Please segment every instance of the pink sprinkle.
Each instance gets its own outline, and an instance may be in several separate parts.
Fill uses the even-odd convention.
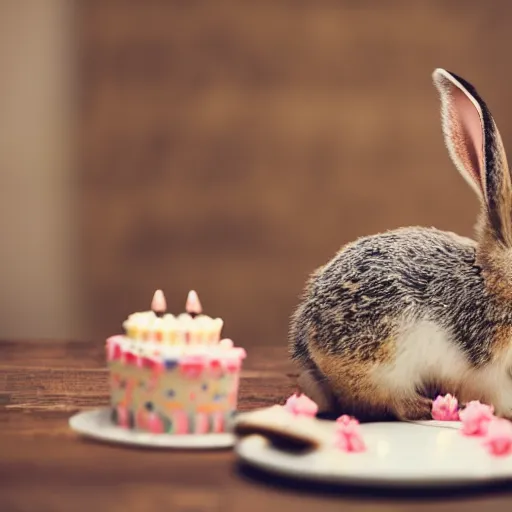
[[[288,398],[285,404],[285,409],[295,415],[298,415],[312,417],[316,416],[318,411],[318,407],[316,403],[303,394],[299,395],[295,394]]]
[[[152,311],[156,313],[165,313],[167,309],[166,299],[162,290],[156,290],[153,297],[151,307]]]
[[[464,435],[473,436],[481,436],[486,435],[489,425],[494,416],[492,407],[488,405],[483,404],[478,401],[471,401],[466,406],[459,414],[462,425],[461,431]]]
[[[361,452],[366,450],[366,446],[360,430],[360,426],[358,420],[343,414],[336,422],[335,442],[335,446],[341,450],[348,452]]]
[[[496,456],[504,456],[512,453],[512,423],[507,420],[499,418],[494,418],[489,423],[486,438],[483,445],[488,449],[489,453]]]
[[[438,396],[434,401],[432,405],[432,415],[433,419],[440,421],[459,421],[458,406],[458,401],[455,397],[450,394],[446,394],[445,396]]]
[[[197,294],[194,290],[191,290],[188,295],[186,303],[186,312],[190,314],[194,314],[198,315],[202,313],[202,307]]]

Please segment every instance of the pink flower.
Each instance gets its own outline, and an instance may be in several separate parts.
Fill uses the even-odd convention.
[[[150,432],[156,434],[160,434],[164,432],[164,425],[158,414],[154,412],[153,412],[148,415],[147,420],[147,427]]]
[[[199,377],[203,371],[206,367],[206,362],[204,357],[200,356],[190,356],[183,359],[180,363],[180,368],[184,375],[188,378],[194,379]]]
[[[458,406],[458,400],[450,394],[446,394],[445,396],[438,396],[434,401],[432,405],[432,415],[433,419],[440,421],[459,421]]]
[[[346,426],[355,423],[355,424],[359,424],[358,420],[348,415],[343,415],[339,417],[338,417],[336,421],[337,425],[344,425]]]
[[[303,394],[299,395],[295,394],[288,398],[285,404],[285,409],[295,415],[298,415],[312,417],[316,416],[318,411],[318,407],[316,403]]]
[[[466,406],[459,414],[462,425],[461,431],[464,435],[473,436],[482,436],[486,434],[490,423],[494,416],[492,407],[488,405],[483,404],[478,401],[471,401]]]
[[[360,429],[359,421],[346,415],[344,415],[336,420],[335,443],[336,447],[343,451],[350,452],[361,452],[367,450]]]
[[[484,445],[492,455],[499,456],[504,456],[512,453],[512,423],[507,420],[499,418],[493,418],[488,425],[487,435],[485,440]]]

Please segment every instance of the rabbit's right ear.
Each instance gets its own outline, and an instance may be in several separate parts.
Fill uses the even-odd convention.
[[[511,214],[512,210],[512,188],[508,164],[500,135],[489,110],[472,85],[456,75],[443,69],[436,69],[433,74],[433,80],[440,94],[442,106],[442,119],[445,142],[452,160],[459,171],[477,193],[487,211],[489,224],[496,240],[508,246],[512,246]]]

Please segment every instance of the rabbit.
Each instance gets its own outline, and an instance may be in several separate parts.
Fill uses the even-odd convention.
[[[331,261],[316,270],[309,279],[300,302],[291,319],[289,337],[290,356],[302,368],[298,383],[301,390],[318,404],[320,412],[351,414],[364,421],[390,418],[406,421],[431,419],[432,399],[437,392],[454,394],[461,404],[476,399],[492,405],[497,415],[512,419],[512,198],[511,177],[500,134],[488,108],[472,85],[454,73],[438,68],[431,76],[440,96],[444,139],[452,162],[480,198],[481,210],[476,227],[476,241],[452,233],[424,227],[403,228],[361,238],[341,248]]]

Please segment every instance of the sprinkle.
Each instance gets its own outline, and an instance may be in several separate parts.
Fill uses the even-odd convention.
[[[297,416],[302,416],[315,417],[318,411],[318,407],[316,403],[303,394],[299,395],[295,394],[288,398],[284,406],[286,410]]]
[[[336,423],[335,438],[335,446],[339,449],[346,452],[362,452],[366,450],[366,446],[360,430],[360,425],[358,420],[347,415],[343,415],[337,419]]]
[[[199,377],[205,368],[207,363],[202,356],[196,355],[198,356],[191,356],[183,358],[180,362],[180,369],[186,377],[191,378],[195,378]]]
[[[202,311],[202,307],[197,294],[194,290],[191,290],[188,295],[186,303],[186,312],[192,315],[199,315]]]
[[[158,316],[163,316],[167,310],[167,306],[165,297],[162,290],[156,290],[153,297],[151,307],[152,311]]]
[[[178,361],[176,360],[166,360],[164,364],[165,364],[165,368],[168,370],[170,370],[174,368],[178,365]]]
[[[450,394],[447,394],[444,396],[439,395],[434,401],[432,405],[432,415],[433,419],[440,421],[459,421],[458,406],[458,401],[455,397]]]
[[[459,414],[462,425],[461,431],[464,435],[473,436],[482,436],[486,435],[490,423],[494,416],[492,406],[483,404],[478,401],[471,401],[466,406]]]
[[[504,456],[512,453],[512,423],[507,420],[499,418],[494,418],[489,422],[486,439],[483,443],[491,455],[498,456]]]

